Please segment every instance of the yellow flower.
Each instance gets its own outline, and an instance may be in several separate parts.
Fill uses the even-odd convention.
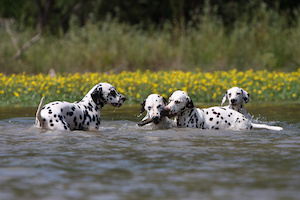
[[[14,96],[19,97],[19,93],[18,92],[14,92]]]
[[[295,92],[294,94],[293,92],[292,97],[295,98],[296,96]]]

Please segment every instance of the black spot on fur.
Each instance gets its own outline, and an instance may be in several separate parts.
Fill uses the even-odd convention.
[[[213,118],[208,119],[211,121],[213,121]]]

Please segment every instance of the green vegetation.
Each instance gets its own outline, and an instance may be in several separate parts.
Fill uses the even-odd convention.
[[[28,28],[22,29],[15,23],[9,22],[11,33],[7,29],[6,23],[0,23],[0,61],[1,71],[5,74],[25,72],[30,73],[48,73],[50,69],[60,72],[74,73],[79,72],[106,72],[113,70],[114,72],[144,70],[148,69],[155,71],[162,69],[166,70],[205,71],[238,69],[243,71],[251,68],[255,70],[261,69],[287,71],[296,71],[300,65],[300,22],[295,21],[291,25],[286,16],[268,9],[262,4],[252,17],[242,16],[230,26],[225,27],[222,21],[208,6],[202,14],[194,14],[191,20],[186,25],[166,22],[159,28],[153,24],[153,29],[150,24],[148,29],[144,29],[142,25],[130,25],[108,17],[105,21],[89,22],[82,27],[76,26],[76,20],[71,20],[69,32],[54,35],[44,34],[17,59],[13,58],[18,50],[38,32]],[[294,12],[295,18],[300,18],[300,13]]]
[[[216,102],[220,104],[222,98],[226,91],[233,86],[237,86],[241,87],[250,93],[252,102],[267,101],[267,102],[276,101],[299,101],[300,81],[300,67],[298,71],[286,73],[282,72],[257,71],[249,70],[242,72],[237,70],[208,72],[195,72],[169,71],[150,72],[149,70],[132,72],[125,71],[117,74],[113,73],[107,74],[103,73],[65,74],[58,74],[52,77],[49,75],[40,74],[36,75],[27,75],[27,73],[7,75],[0,73],[0,105],[37,105],[42,96],[46,96],[46,102],[50,102],[56,100],[64,100],[72,102],[82,99],[85,94],[96,84],[100,82],[108,82],[114,85],[120,93],[126,96],[128,104],[133,103],[141,103],[150,93],[157,93],[167,98],[175,91],[179,89],[187,91],[195,102]]]

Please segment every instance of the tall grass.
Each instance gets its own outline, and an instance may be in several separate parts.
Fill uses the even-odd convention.
[[[67,34],[58,36],[44,35],[37,43],[32,46],[17,60],[11,59],[17,51],[14,47],[4,25],[0,25],[0,65],[2,73],[17,73],[23,71],[30,73],[48,73],[52,67],[57,72],[73,73],[78,72],[106,72],[112,70],[116,72],[127,70],[132,71],[149,69],[154,71],[162,69],[167,70],[179,70],[192,71],[196,69],[206,71],[237,69],[241,70],[252,69],[260,69],[290,71],[297,70],[300,65],[300,22],[288,26],[285,16],[281,16],[275,12],[268,11],[263,6],[258,9],[254,18],[250,19],[244,16],[229,29],[223,26],[220,20],[210,11],[200,15],[195,15],[194,19],[184,27],[166,23],[159,29],[144,30],[138,26],[123,24],[112,18],[99,23],[90,23],[82,28],[73,26]],[[18,31],[15,24],[12,29],[20,47],[35,34],[32,30]],[[295,14],[299,18],[300,14]]]

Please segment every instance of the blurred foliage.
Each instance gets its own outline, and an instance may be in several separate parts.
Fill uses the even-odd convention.
[[[249,70],[244,72],[235,70],[228,71],[202,72],[167,71],[151,72],[147,70],[144,72],[139,71],[133,72],[112,73],[108,74],[101,73],[67,74],[66,73],[53,76],[41,74],[35,75],[28,75],[25,73],[13,74],[7,76],[0,72],[0,105],[37,105],[42,96],[46,96],[46,102],[50,102],[56,100],[63,100],[71,102],[81,100],[88,91],[96,84],[100,82],[108,82],[114,85],[120,93],[126,96],[127,100],[126,103],[139,103],[151,93],[157,93],[167,98],[176,90],[183,90],[187,92],[195,102],[216,102],[220,104],[223,96],[228,89],[234,86],[242,87],[251,94],[251,102],[255,102],[264,101],[268,102],[273,101],[299,101],[300,79],[300,67],[297,71],[286,73],[262,70],[257,71]]]
[[[300,1],[288,0],[253,0],[249,1],[239,0],[233,0],[229,1],[223,0],[167,0],[163,1],[159,0],[102,0],[75,0],[71,1],[67,0],[0,0],[0,18],[11,18],[16,20],[21,29],[26,27],[37,28],[41,29],[48,33],[57,34],[61,31],[66,33],[69,29],[73,18],[79,26],[83,26],[89,21],[95,22],[103,20],[109,15],[114,18],[117,18],[120,22],[124,22],[130,24],[139,24],[149,29],[154,24],[159,26],[165,22],[169,22],[183,26],[190,22],[193,18],[195,13],[203,14],[207,6],[211,7],[214,12],[222,21],[226,27],[232,27],[241,17],[246,16],[252,19],[256,14],[257,8],[264,4],[267,10],[272,10],[281,15],[286,15],[290,24],[294,22],[297,18],[294,13],[299,7]]]
[[[37,0],[33,1],[23,0],[0,0],[0,71],[6,74],[25,71],[29,73],[48,73],[52,68],[57,72],[105,72],[113,70],[114,72],[144,70],[149,69],[153,71],[162,70],[182,70],[186,71],[197,70],[207,71],[236,69],[245,70],[251,68],[255,70],[262,69],[288,71],[296,71],[300,65],[300,50],[298,46],[300,42],[300,27],[298,7],[300,2],[288,0],[284,1],[256,0],[247,1],[237,0],[226,1],[222,0],[199,1],[193,0],[173,0],[165,1],[155,0],[151,1],[145,0],[128,1],[118,0],[107,1],[103,0]],[[37,38],[34,43],[32,38]]]

